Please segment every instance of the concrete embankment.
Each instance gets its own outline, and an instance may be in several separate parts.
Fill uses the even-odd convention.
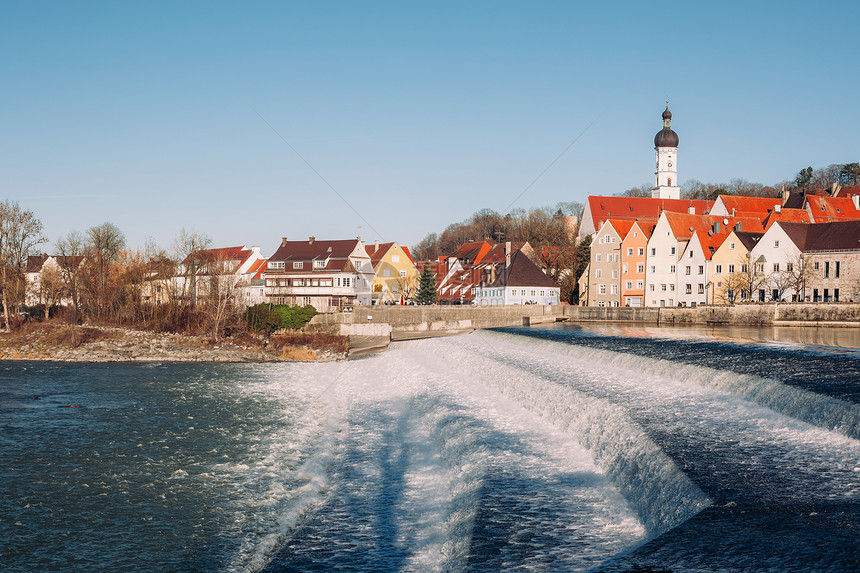
[[[748,304],[729,306],[670,307],[656,308],[553,306],[521,306],[489,307],[455,306],[451,307],[425,306],[360,307],[349,313],[318,314],[305,329],[310,332],[320,332],[349,336],[351,357],[383,350],[393,341],[460,334],[477,329],[510,326],[527,326],[565,321],[569,322],[632,323],[660,325],[792,326],[860,328],[860,303],[793,304]]]
[[[521,305],[501,307],[443,306],[419,306],[357,307],[353,312],[316,315],[305,330],[350,336],[350,357],[384,349],[392,341],[460,334],[483,328],[531,325],[556,322],[564,319],[561,306]]]
[[[632,322],[665,325],[718,325],[741,326],[799,326],[860,327],[860,304],[854,303],[779,303],[775,304],[742,304],[730,306],[671,307],[653,308],[609,307],[564,307],[564,317],[574,322]]]

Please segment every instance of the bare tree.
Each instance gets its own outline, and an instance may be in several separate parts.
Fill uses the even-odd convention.
[[[2,300],[6,332],[11,330],[9,307],[14,304],[18,304],[23,299],[24,270],[28,256],[34,253],[36,246],[47,241],[42,232],[43,228],[40,220],[35,217],[34,213],[28,210],[22,210],[17,202],[6,200],[0,203],[0,291],[2,291]]]
[[[80,307],[79,274],[85,253],[85,238],[77,231],[72,231],[66,236],[59,239],[56,244],[58,254],[57,261],[63,279],[72,302],[74,316],[73,318],[76,322]]]
[[[729,275],[724,282],[725,293],[723,297],[727,302],[732,303],[739,301],[750,301],[754,300],[754,294],[761,286],[765,284],[768,278],[764,271],[764,262],[752,261],[750,252],[738,258],[737,270]]]
[[[197,291],[197,275],[206,262],[202,252],[211,246],[211,239],[206,235],[193,230],[187,231],[183,228],[174,241],[172,249],[175,260],[179,261],[184,276],[181,281],[178,294],[187,306],[193,307],[196,303]]]
[[[111,266],[119,260],[120,254],[125,246],[125,237],[121,230],[109,221],[100,225],[87,230],[84,271],[85,284],[89,295],[90,312],[98,316],[105,316],[109,314],[116,301],[112,300],[110,277]]]

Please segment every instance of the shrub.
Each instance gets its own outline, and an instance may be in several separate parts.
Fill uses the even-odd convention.
[[[246,320],[249,328],[254,331],[271,334],[282,329],[297,330],[309,322],[317,313],[315,308],[310,305],[302,306],[274,305],[263,303],[248,308],[246,315]]]

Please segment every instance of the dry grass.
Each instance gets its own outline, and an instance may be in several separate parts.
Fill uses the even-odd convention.
[[[10,347],[16,347],[27,344],[35,344],[46,347],[59,347],[76,348],[83,344],[105,340],[110,340],[119,337],[121,333],[89,327],[85,327],[57,322],[27,322],[21,328],[10,333],[5,333],[0,340],[3,346]]]
[[[270,340],[270,346],[275,349],[282,349],[285,347],[304,347],[319,351],[329,351],[337,353],[347,353],[349,349],[349,340],[347,336],[320,334],[311,334],[298,333],[273,336]]]

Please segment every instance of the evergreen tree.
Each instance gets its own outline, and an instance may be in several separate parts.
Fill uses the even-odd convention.
[[[416,298],[417,304],[435,304],[437,299],[435,275],[429,265],[426,264],[420,276],[420,280],[418,292]]]

